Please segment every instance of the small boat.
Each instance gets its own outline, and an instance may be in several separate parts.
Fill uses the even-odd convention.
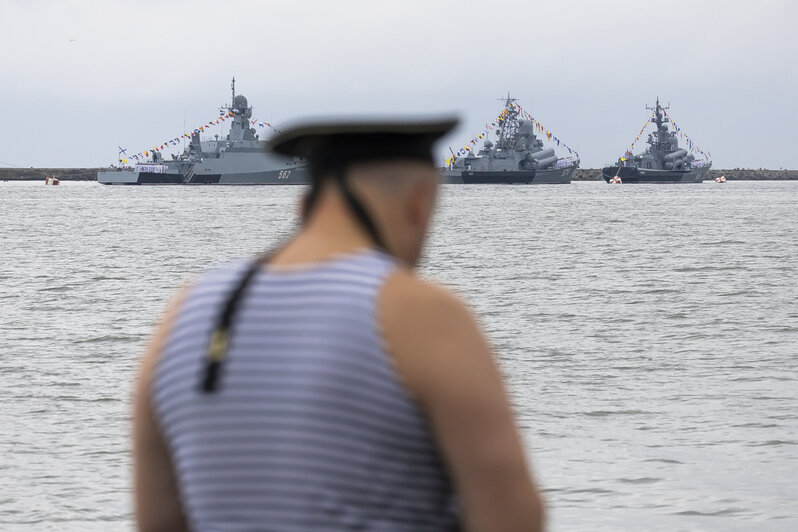
[[[60,180],[53,176],[47,176],[45,180],[45,185],[60,185]]]
[[[620,176],[617,175],[609,179],[608,183],[611,184],[622,184],[622,180]]]
[[[716,177],[714,181],[717,183],[726,183],[727,179],[725,176],[726,175],[720,175],[722,176]]]

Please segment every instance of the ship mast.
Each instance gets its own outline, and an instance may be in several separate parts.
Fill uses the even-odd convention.
[[[655,141],[648,141],[652,148],[660,150],[665,149],[666,143],[663,137],[668,134],[667,125],[664,119],[663,111],[669,109],[669,106],[664,107],[660,104],[658,96],[654,108],[646,105],[646,109],[650,110],[654,112],[653,118],[657,128],[654,134],[655,136]]]
[[[235,99],[235,77],[233,77],[232,80],[231,86],[232,94],[231,105],[234,105]]]
[[[511,98],[509,91],[507,96],[497,100],[503,102],[508,113],[501,122],[499,126],[498,136],[499,136],[496,146],[499,149],[515,149],[516,134],[518,130],[516,98]]]

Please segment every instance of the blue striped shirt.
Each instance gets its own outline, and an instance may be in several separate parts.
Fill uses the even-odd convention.
[[[319,264],[286,268],[267,267],[257,273],[240,304],[232,330],[228,355],[219,378],[219,391],[206,395],[199,391],[207,347],[223,304],[248,266],[241,262],[210,272],[193,288],[178,314],[157,367],[152,390],[154,408],[172,459],[184,512],[193,531],[275,530],[280,532],[325,530],[436,531],[457,529],[457,502],[425,417],[399,380],[381,335],[377,304],[383,284],[396,267],[392,258],[374,250],[343,255]]]

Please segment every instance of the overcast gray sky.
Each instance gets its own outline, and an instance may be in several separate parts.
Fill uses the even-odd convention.
[[[4,104],[0,132],[0,166],[105,166],[115,162],[118,144],[136,153],[183,132],[217,116],[218,105],[229,100],[230,77],[236,76],[238,92],[247,96],[257,118],[278,124],[320,114],[457,112],[464,125],[442,144],[456,148],[482,129],[501,110],[497,98],[509,92],[554,134],[581,152],[583,167],[597,167],[618,157],[632,141],[649,114],[643,107],[657,96],[671,104],[671,116],[702,149],[712,153],[715,168],[798,168],[796,92],[798,88],[798,3],[791,0],[661,1],[629,0],[465,1],[292,0],[288,1],[0,0],[0,101]]]

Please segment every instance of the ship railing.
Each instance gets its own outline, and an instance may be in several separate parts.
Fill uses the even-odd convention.
[[[166,165],[156,164],[136,164],[135,169],[140,172],[155,173],[165,173],[168,167]]]
[[[577,159],[571,158],[564,158],[562,159],[558,159],[554,166],[556,168],[562,168],[576,165],[577,161]]]

